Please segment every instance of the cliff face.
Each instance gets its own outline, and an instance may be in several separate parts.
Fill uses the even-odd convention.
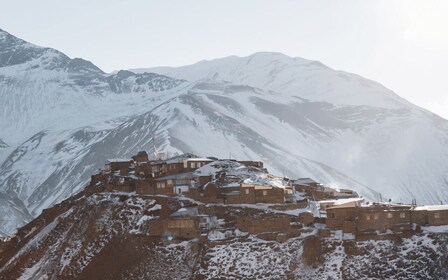
[[[88,196],[82,193],[72,198],[43,212],[40,216],[19,230],[16,236],[0,247],[0,279],[59,279],[218,279],[241,278],[274,279],[412,279],[448,279],[448,234],[425,233],[407,238],[393,240],[356,242],[352,240],[342,240],[341,236],[321,237],[317,234],[319,225],[304,228],[300,237],[292,238],[283,243],[262,240],[252,235],[243,235],[229,239],[211,240],[205,236],[199,239],[169,241],[147,236],[148,221],[175,210],[191,201],[180,201],[175,198],[140,196],[124,194],[101,193]],[[252,211],[266,211],[260,208]]]

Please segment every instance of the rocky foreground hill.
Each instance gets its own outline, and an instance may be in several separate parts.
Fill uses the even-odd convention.
[[[441,233],[426,233],[395,240],[357,242],[349,239],[345,240],[337,232],[328,237],[320,236],[319,230],[324,225],[318,224],[302,228],[301,235],[283,242],[269,241],[241,232],[233,237],[205,236],[189,240],[168,240],[146,236],[148,221],[161,215],[166,215],[165,211],[172,212],[182,206],[194,204],[190,199],[159,197],[120,193],[103,193],[89,194],[82,193],[44,211],[41,215],[19,230],[11,240],[0,244],[0,279],[282,279],[448,279],[448,235]],[[235,211],[242,215],[247,211],[269,212],[268,209],[242,207],[236,210],[234,206],[207,205],[219,209],[220,215],[231,215]]]

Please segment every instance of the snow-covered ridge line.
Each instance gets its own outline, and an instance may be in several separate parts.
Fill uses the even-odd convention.
[[[102,73],[92,63],[79,59],[72,59],[55,50],[35,46],[4,32],[0,33],[0,139],[9,146],[0,149],[0,192],[8,194],[3,213],[10,213],[7,220],[0,214],[0,232],[11,233],[14,229],[11,224],[21,225],[29,214],[38,215],[40,211],[82,189],[89,180],[89,176],[102,166],[107,158],[126,156],[142,149],[152,150],[154,135],[157,148],[172,154],[188,152],[226,157],[230,153],[237,158],[260,159],[267,162],[270,172],[287,176],[311,177],[322,183],[331,184],[336,188],[351,187],[364,196],[376,199],[379,192],[384,199],[405,203],[417,198],[418,204],[448,202],[446,175],[448,171],[448,126],[447,121],[405,101],[379,84],[355,75],[333,70],[319,63],[272,53],[261,53],[246,57],[234,57],[202,62],[187,67],[151,69],[157,74],[136,73],[121,71],[111,75]]]

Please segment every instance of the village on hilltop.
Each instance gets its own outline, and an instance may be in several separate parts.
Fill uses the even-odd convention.
[[[147,152],[141,151],[130,159],[108,159],[104,169],[92,176],[90,184],[85,189],[85,193],[113,192],[183,199],[181,207],[160,206],[160,218],[147,220],[147,235],[169,239],[189,239],[204,236],[220,238],[233,237],[246,233],[255,234],[261,239],[283,241],[315,229],[321,237],[329,237],[342,234],[345,238],[358,240],[375,239],[386,239],[398,236],[408,236],[420,232],[424,227],[448,225],[448,205],[436,205],[418,206],[414,203],[410,204],[397,204],[389,202],[367,202],[353,190],[327,187],[309,178],[290,179],[269,174],[262,161],[242,161],[231,159],[220,159],[213,157],[202,158],[189,153],[168,158],[162,152],[150,158]]]

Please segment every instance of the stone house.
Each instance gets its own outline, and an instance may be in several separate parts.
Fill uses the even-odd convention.
[[[367,205],[339,205],[328,207],[326,209],[327,215],[326,224],[329,229],[333,229],[342,230],[346,232],[358,234],[366,234],[378,232],[395,231],[411,231],[411,205],[387,204],[377,204]]]
[[[411,206],[409,205],[378,204],[374,204],[368,207],[358,207],[357,233],[367,233],[376,231],[383,232],[388,230],[395,231],[404,231],[411,230],[411,213],[410,215]]]
[[[263,203],[285,203],[285,189],[277,187],[269,186],[265,186],[246,184],[242,183],[239,190],[240,194],[240,203],[246,204]]]
[[[203,186],[202,191],[203,194],[202,199],[207,203],[223,203],[224,201],[224,197],[223,193],[222,188],[217,185],[217,184],[213,182],[209,182]]]
[[[189,207],[187,208],[182,208],[175,212],[165,219],[162,218],[158,219],[150,220],[148,226],[148,234],[151,236],[163,237],[169,240],[176,239],[190,239],[199,237],[202,233],[219,227],[218,219],[214,216],[210,216],[205,214],[198,214],[198,207]]]
[[[246,166],[247,167],[253,167],[263,169],[264,167],[264,165],[262,161],[236,161],[239,163]]]
[[[448,205],[428,205],[424,206],[416,206],[412,209],[411,214],[411,222],[423,226],[427,225],[429,226],[448,225]]]
[[[290,217],[286,216],[269,214],[270,215],[259,215],[253,216],[249,215],[238,217],[236,220],[236,228],[244,232],[247,232],[251,234],[256,234],[258,238],[280,242],[284,242],[289,238],[296,237],[300,235],[300,228],[291,226],[291,222]]]
[[[325,216],[327,212],[326,213],[327,208],[337,206],[339,206],[339,208],[344,207],[350,207],[361,206],[364,200],[363,198],[346,198],[342,199],[338,199],[324,200],[318,201],[319,209],[324,216]]]
[[[136,154],[138,155],[132,156],[133,161],[136,163],[150,162],[149,161],[149,157],[147,152],[145,151],[140,151]]]
[[[312,196],[316,201],[323,200],[335,199],[348,198],[355,198],[359,197],[357,193],[355,191],[346,189],[336,189],[320,185],[319,187],[315,188],[311,188],[310,191]]]
[[[108,159],[105,166],[105,170],[106,172],[110,172],[117,175],[126,176],[129,170],[131,165],[132,159]]]
[[[204,185],[211,181],[211,176],[207,175],[208,176],[200,176],[196,175],[192,172],[184,172],[186,173],[181,173],[158,178],[155,179],[157,185],[163,184],[168,188],[173,188],[173,194],[180,194],[188,192],[192,189],[196,189],[200,186]]]
[[[239,230],[253,234],[256,234],[270,232],[288,232],[291,230],[290,219],[289,217],[272,215],[266,215],[254,217],[255,216],[246,216],[238,217],[236,221],[236,226]]]
[[[301,178],[294,180],[290,180],[289,185],[290,185],[294,187],[296,191],[302,192],[306,194],[311,195],[311,189],[317,189],[321,184],[309,178]]]
[[[169,196],[174,195],[174,190],[172,186],[171,187],[167,185],[165,181],[157,182],[156,180],[152,179],[148,179],[144,180],[137,180],[135,181],[136,189],[137,193],[142,194],[163,195],[167,195]]]

